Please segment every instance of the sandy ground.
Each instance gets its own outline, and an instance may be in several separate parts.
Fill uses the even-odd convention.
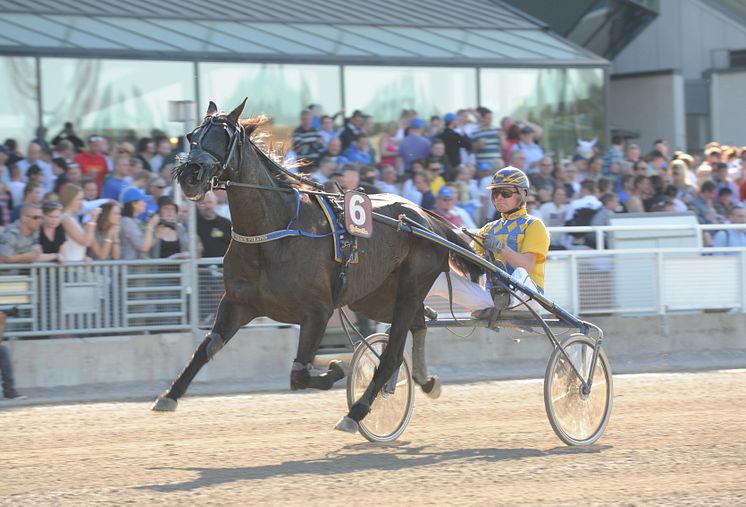
[[[176,413],[152,413],[145,402],[64,404],[32,406],[0,403],[0,505],[325,505],[659,505],[746,504],[746,370],[712,372],[615,376],[615,408],[605,435],[592,447],[566,448],[554,435],[544,413],[541,380],[486,382],[444,386],[443,397],[433,401],[418,393],[414,414],[406,433],[394,444],[372,444],[359,436],[332,431],[333,425],[347,411],[343,389],[325,393],[286,393],[184,398]]]

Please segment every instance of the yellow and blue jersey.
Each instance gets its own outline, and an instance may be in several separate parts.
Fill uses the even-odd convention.
[[[503,214],[500,219],[487,224],[476,234],[481,238],[488,236],[495,236],[507,246],[518,253],[532,253],[536,255],[536,262],[530,274],[531,278],[543,292],[545,267],[546,258],[550,242],[549,233],[544,224],[540,219],[527,214],[525,207],[508,215]],[[479,242],[473,241],[471,245],[476,253],[496,265],[502,266],[511,275],[515,268],[506,262],[502,255],[490,251],[486,251]],[[488,288],[490,284],[488,279]]]

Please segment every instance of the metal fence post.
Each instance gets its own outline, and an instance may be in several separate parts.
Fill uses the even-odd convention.
[[[580,313],[579,294],[579,281],[577,259],[577,255],[570,255],[570,267],[571,289],[571,294],[572,302],[571,304],[573,313],[577,315],[581,314]]]
[[[189,318],[193,340],[196,346],[200,339],[199,318],[199,302],[200,290],[198,264],[199,258],[197,235],[197,214],[195,202],[188,199],[188,219],[189,249],[191,253],[189,260],[189,274],[190,282],[189,295],[190,299],[189,308]]]
[[[665,314],[665,284],[664,277],[665,279],[664,268],[664,260],[663,253],[660,249],[656,253],[657,268],[658,292],[658,314],[662,315]]]

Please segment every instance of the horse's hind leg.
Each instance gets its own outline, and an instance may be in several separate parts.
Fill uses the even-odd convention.
[[[436,375],[429,376],[426,363],[425,342],[427,331],[424,319],[424,308],[416,314],[412,327],[410,328],[413,338],[412,354],[413,368],[412,372],[414,381],[420,386],[425,394],[432,398],[438,398],[441,393],[441,383],[439,377]]]
[[[345,376],[344,371],[338,362],[331,362],[326,373],[316,376],[311,376],[309,369],[318,349],[332,311],[325,308],[315,308],[307,311],[300,329],[297,355],[293,363],[290,378],[290,386],[292,390],[310,388],[324,390],[330,389],[333,384]]]
[[[219,305],[215,322],[211,331],[198,346],[189,362],[172,384],[170,388],[158,396],[152,408],[156,411],[172,411],[176,409],[177,401],[186,391],[190,383],[199,371],[235,334],[240,327],[252,320],[256,315],[244,306],[227,300],[224,296]]]
[[[341,420],[336,427],[338,430],[353,432],[357,431],[358,424],[369,412],[373,402],[383,386],[400,366],[402,362],[407,333],[417,312],[422,312],[422,302],[427,291],[418,289],[418,282],[422,283],[411,270],[401,269],[396,299],[396,311],[394,315],[387,345],[381,357],[379,365],[369,386],[360,398],[350,409],[346,417]]]

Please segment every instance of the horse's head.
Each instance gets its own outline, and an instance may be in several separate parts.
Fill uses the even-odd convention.
[[[240,164],[241,146],[245,136],[244,130],[238,121],[246,103],[246,99],[229,114],[219,113],[216,105],[211,100],[204,121],[193,131],[187,135],[190,146],[189,154],[185,161],[174,169],[174,175],[181,187],[185,196],[194,201],[200,200],[211,189],[214,178],[221,180],[227,179],[231,169],[238,169],[231,164]]]

